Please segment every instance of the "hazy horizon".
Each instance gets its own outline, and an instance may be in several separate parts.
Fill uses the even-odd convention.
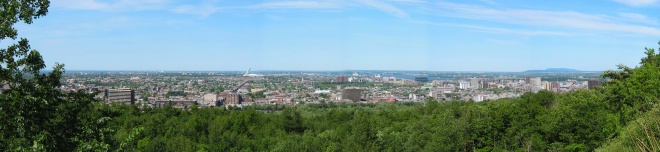
[[[478,73],[482,72],[505,73],[524,73],[529,70],[517,71],[443,71],[421,70],[379,70],[357,69],[344,69],[342,70],[250,70],[252,74],[252,72],[262,73],[265,72],[362,72],[421,72],[446,72],[450,73],[455,72]],[[66,69],[67,72],[244,72],[247,70],[101,70],[94,70]],[[603,72],[608,70],[599,70],[591,71],[576,69],[572,69],[577,71],[568,71],[569,73],[572,72],[580,73],[581,72]],[[528,69],[531,70],[546,70],[544,69]],[[52,71],[47,69],[42,71]],[[537,72],[528,72],[531,73],[539,73]],[[551,71],[547,73],[552,73]]]
[[[478,71],[513,72],[561,67],[587,71],[601,71],[616,68],[617,63],[635,67],[644,55],[644,47],[657,48],[657,43],[660,39],[660,2],[656,0],[553,1],[514,1],[480,0],[467,1],[445,0],[441,1],[431,0],[330,0],[308,1],[286,0],[252,1],[183,1],[160,0],[138,1],[110,0],[61,0],[52,2],[47,15],[34,21],[32,25],[17,25],[19,36],[28,38],[32,47],[40,52],[49,68],[54,62],[64,63],[66,69],[153,71],[243,71],[250,67],[255,70],[337,71],[355,69],[426,71]]]

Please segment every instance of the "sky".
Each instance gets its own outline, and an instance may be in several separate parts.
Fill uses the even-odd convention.
[[[47,65],[52,66],[56,62],[65,64],[65,69],[72,70],[240,71],[249,68],[253,70],[307,70],[322,71],[345,70],[413,70],[436,71],[503,71],[511,72],[551,68],[568,68],[591,71],[614,69],[619,63],[635,68],[644,54],[644,48],[657,48],[660,40],[660,0],[595,0],[585,1],[563,0],[386,0],[143,0],[52,0],[48,14],[29,25],[23,24],[16,25],[20,36],[29,39],[31,46],[42,54]]]

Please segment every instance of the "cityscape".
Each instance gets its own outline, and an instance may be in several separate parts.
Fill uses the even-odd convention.
[[[0,151],[66,151],[223,152],[271,151],[276,152],[445,152],[454,151],[495,152],[521,151],[577,152],[594,151],[601,152],[660,152],[660,0],[541,1],[489,0],[303,0],[1,0],[0,6]]]
[[[170,105],[184,109],[189,108],[194,105],[200,107],[242,107],[252,105],[295,105],[309,103],[334,102],[377,103],[392,102],[423,102],[430,98],[440,101],[452,101],[479,102],[504,98],[515,98],[529,92],[535,93],[544,90],[559,94],[571,92],[582,89],[592,89],[601,85],[600,72],[583,72],[575,70],[556,71],[536,70],[531,70],[523,72],[439,72],[417,71],[370,71],[366,70],[346,71],[260,71],[256,74],[249,70],[244,73],[236,72],[142,72],[134,71],[122,72],[118,71],[104,72],[99,71],[93,72],[80,71],[70,72],[64,75],[66,83],[60,88],[65,91],[77,91],[81,90],[91,93],[97,93],[96,97],[108,104],[117,103],[155,108]]]

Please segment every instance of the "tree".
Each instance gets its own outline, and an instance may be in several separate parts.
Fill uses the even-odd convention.
[[[642,58],[639,67],[631,68],[622,65],[618,65],[618,71],[611,70],[606,72],[601,76],[608,80],[605,84],[606,88],[603,90],[607,92],[606,100],[609,102],[609,109],[613,112],[618,113],[621,123],[625,124],[629,121],[635,119],[636,116],[651,109],[652,105],[658,103],[660,92],[660,87],[656,87],[660,85],[659,76],[660,78],[660,54],[657,54],[653,48],[646,48],[646,57]]]
[[[82,142],[93,146],[88,149],[95,149],[108,146],[89,135],[98,135],[99,131],[95,128],[89,128],[84,125],[99,120],[97,115],[87,114],[93,107],[93,96],[82,92],[64,92],[57,89],[60,85],[61,76],[64,71],[64,64],[56,64],[51,72],[46,74],[41,72],[46,66],[39,52],[31,49],[27,39],[22,37],[16,43],[0,50],[0,85],[8,86],[10,90],[3,90],[0,94],[0,139],[0,151],[23,151],[27,150],[36,151],[74,151]],[[0,2],[0,17],[2,21],[0,25],[0,40],[12,39],[17,41],[18,31],[12,26],[21,21],[30,25],[33,20],[46,15],[50,4],[48,0],[7,0]]]
[[[290,108],[289,108],[282,111],[282,115],[284,119],[284,127],[286,132],[291,133],[293,132],[300,133],[304,132],[305,128],[304,128],[301,115],[296,111]]]
[[[379,146],[377,140],[378,139],[377,135],[377,131],[376,124],[372,117],[373,114],[367,111],[357,110],[355,112],[353,120],[351,122],[351,134],[346,141],[351,149],[357,151],[378,151],[380,147]]]

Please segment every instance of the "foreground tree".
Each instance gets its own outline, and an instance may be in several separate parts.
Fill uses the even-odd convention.
[[[614,70],[606,71],[602,76],[608,80],[605,84],[606,86],[604,90],[607,94],[607,100],[609,103],[609,109],[614,112],[618,113],[621,123],[625,124],[630,121],[635,119],[638,115],[650,110],[660,99],[660,85],[660,79],[657,78],[660,76],[660,54],[656,53],[655,48],[646,48],[646,57],[642,58],[639,67],[632,68],[622,65],[618,65],[618,70]]]
[[[15,24],[22,21],[27,24],[31,24],[33,20],[46,15],[50,2],[46,0],[5,0],[0,2],[0,42],[17,41],[9,46],[0,50],[0,85],[6,89],[0,90],[0,145],[0,151],[70,151],[74,150],[83,143],[104,143],[94,139],[99,133],[97,128],[87,128],[102,125],[104,121],[97,121],[93,113],[89,113],[89,109],[93,108],[93,96],[83,92],[72,92],[66,93],[59,90],[61,76],[64,71],[62,64],[56,64],[51,72],[46,74],[41,72],[46,66],[39,52],[31,49],[27,39],[23,38],[18,39],[18,31],[14,28]]]

